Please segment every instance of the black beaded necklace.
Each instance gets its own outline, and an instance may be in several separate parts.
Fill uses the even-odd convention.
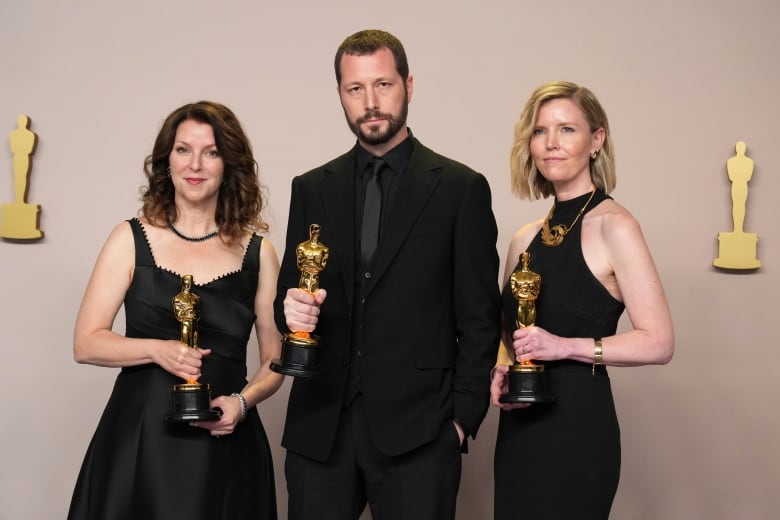
[[[168,220],[168,226],[171,231],[180,238],[186,241],[191,242],[200,242],[208,240],[215,237],[219,234],[219,229],[218,227],[213,231],[204,235],[195,237],[186,235],[179,231],[175,226],[172,220]]]

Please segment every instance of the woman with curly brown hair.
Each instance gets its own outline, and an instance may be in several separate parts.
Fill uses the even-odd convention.
[[[280,387],[283,378],[269,369],[270,360],[280,355],[280,336],[274,324],[272,307],[279,264],[272,244],[256,233],[268,230],[261,217],[264,201],[251,146],[237,118],[225,105],[203,101],[182,106],[167,117],[143,166],[149,183],[143,190],[141,216],[119,224],[110,235],[97,260],[78,315],[74,335],[74,355],[77,362],[121,368],[111,396],[87,452],[72,499],[69,519],[276,519],[273,470],[268,441],[255,406]],[[172,387],[185,381],[210,385],[214,420],[192,420],[172,413]],[[200,306],[195,347],[184,344],[171,300],[182,290],[182,278],[191,274],[190,286]],[[247,383],[246,348],[254,326],[259,346],[261,367]],[[111,331],[114,319],[123,304],[126,316],[126,335]]]

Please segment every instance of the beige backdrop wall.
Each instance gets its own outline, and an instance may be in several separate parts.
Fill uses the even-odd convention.
[[[27,201],[41,205],[45,240],[25,245],[0,240],[0,336],[3,352],[0,448],[0,519],[45,520],[64,517],[81,460],[111,388],[117,370],[77,365],[72,361],[71,340],[74,317],[96,255],[113,225],[136,214],[142,162],[165,115],[180,104],[204,98],[218,100],[235,109],[254,143],[264,182],[270,187],[270,239],[282,250],[291,177],[345,151],[353,142],[337,100],[331,57],[344,36],[365,27],[381,27],[396,33],[406,45],[416,86],[409,122],[422,142],[485,173],[491,182],[500,230],[498,248],[503,258],[511,233],[521,224],[544,215],[551,201],[520,203],[509,194],[507,158],[514,121],[531,90],[545,80],[568,79],[588,85],[598,94],[610,116],[617,152],[618,186],[614,196],[639,218],[665,284],[676,325],[677,353],[670,366],[611,370],[622,429],[623,469],[613,519],[765,519],[780,511],[776,352],[780,343],[775,315],[780,242],[775,199],[780,192],[780,148],[777,144],[780,33],[775,29],[780,13],[776,0],[531,2],[518,0],[469,2],[397,0],[394,4],[335,0],[294,2],[143,0],[133,2],[0,0],[0,201],[13,201],[12,158],[5,136],[14,129],[18,114],[28,114],[39,139]],[[717,253],[717,232],[731,230],[730,189],[724,166],[738,140],[745,140],[756,167],[749,193],[746,230],[759,233],[760,270],[749,274],[722,273],[710,266]],[[458,519],[484,519],[492,516],[492,456],[497,414],[492,409],[464,465]],[[280,440],[289,382],[260,409],[274,447],[281,518],[287,517]],[[125,330],[121,315],[115,329]]]

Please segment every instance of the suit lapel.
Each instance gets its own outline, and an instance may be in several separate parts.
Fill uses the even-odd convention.
[[[390,217],[376,251],[370,286],[366,289],[370,292],[392,262],[439,182],[441,165],[434,153],[416,141],[415,146],[409,161],[407,170],[403,175]]]
[[[327,232],[334,237],[334,244],[326,244],[334,252],[339,253],[330,257],[337,262],[342,275],[343,288],[351,306],[353,296],[355,269],[355,257],[354,186],[355,154],[353,150],[335,160],[324,167],[324,180],[322,186],[322,193],[325,209],[332,228]]]

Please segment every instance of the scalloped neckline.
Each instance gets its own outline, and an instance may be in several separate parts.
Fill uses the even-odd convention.
[[[181,278],[183,275],[171,269],[162,266],[158,264],[152,247],[149,241],[144,224],[136,216],[136,219],[140,225],[148,249],[154,266],[159,271]],[[246,247],[245,246],[240,268],[221,274],[205,283],[198,283],[193,280],[193,285],[200,287],[204,287],[231,276],[238,274],[243,270],[246,260],[246,256],[249,250],[249,242]],[[252,237],[250,237],[250,242],[251,244]]]

